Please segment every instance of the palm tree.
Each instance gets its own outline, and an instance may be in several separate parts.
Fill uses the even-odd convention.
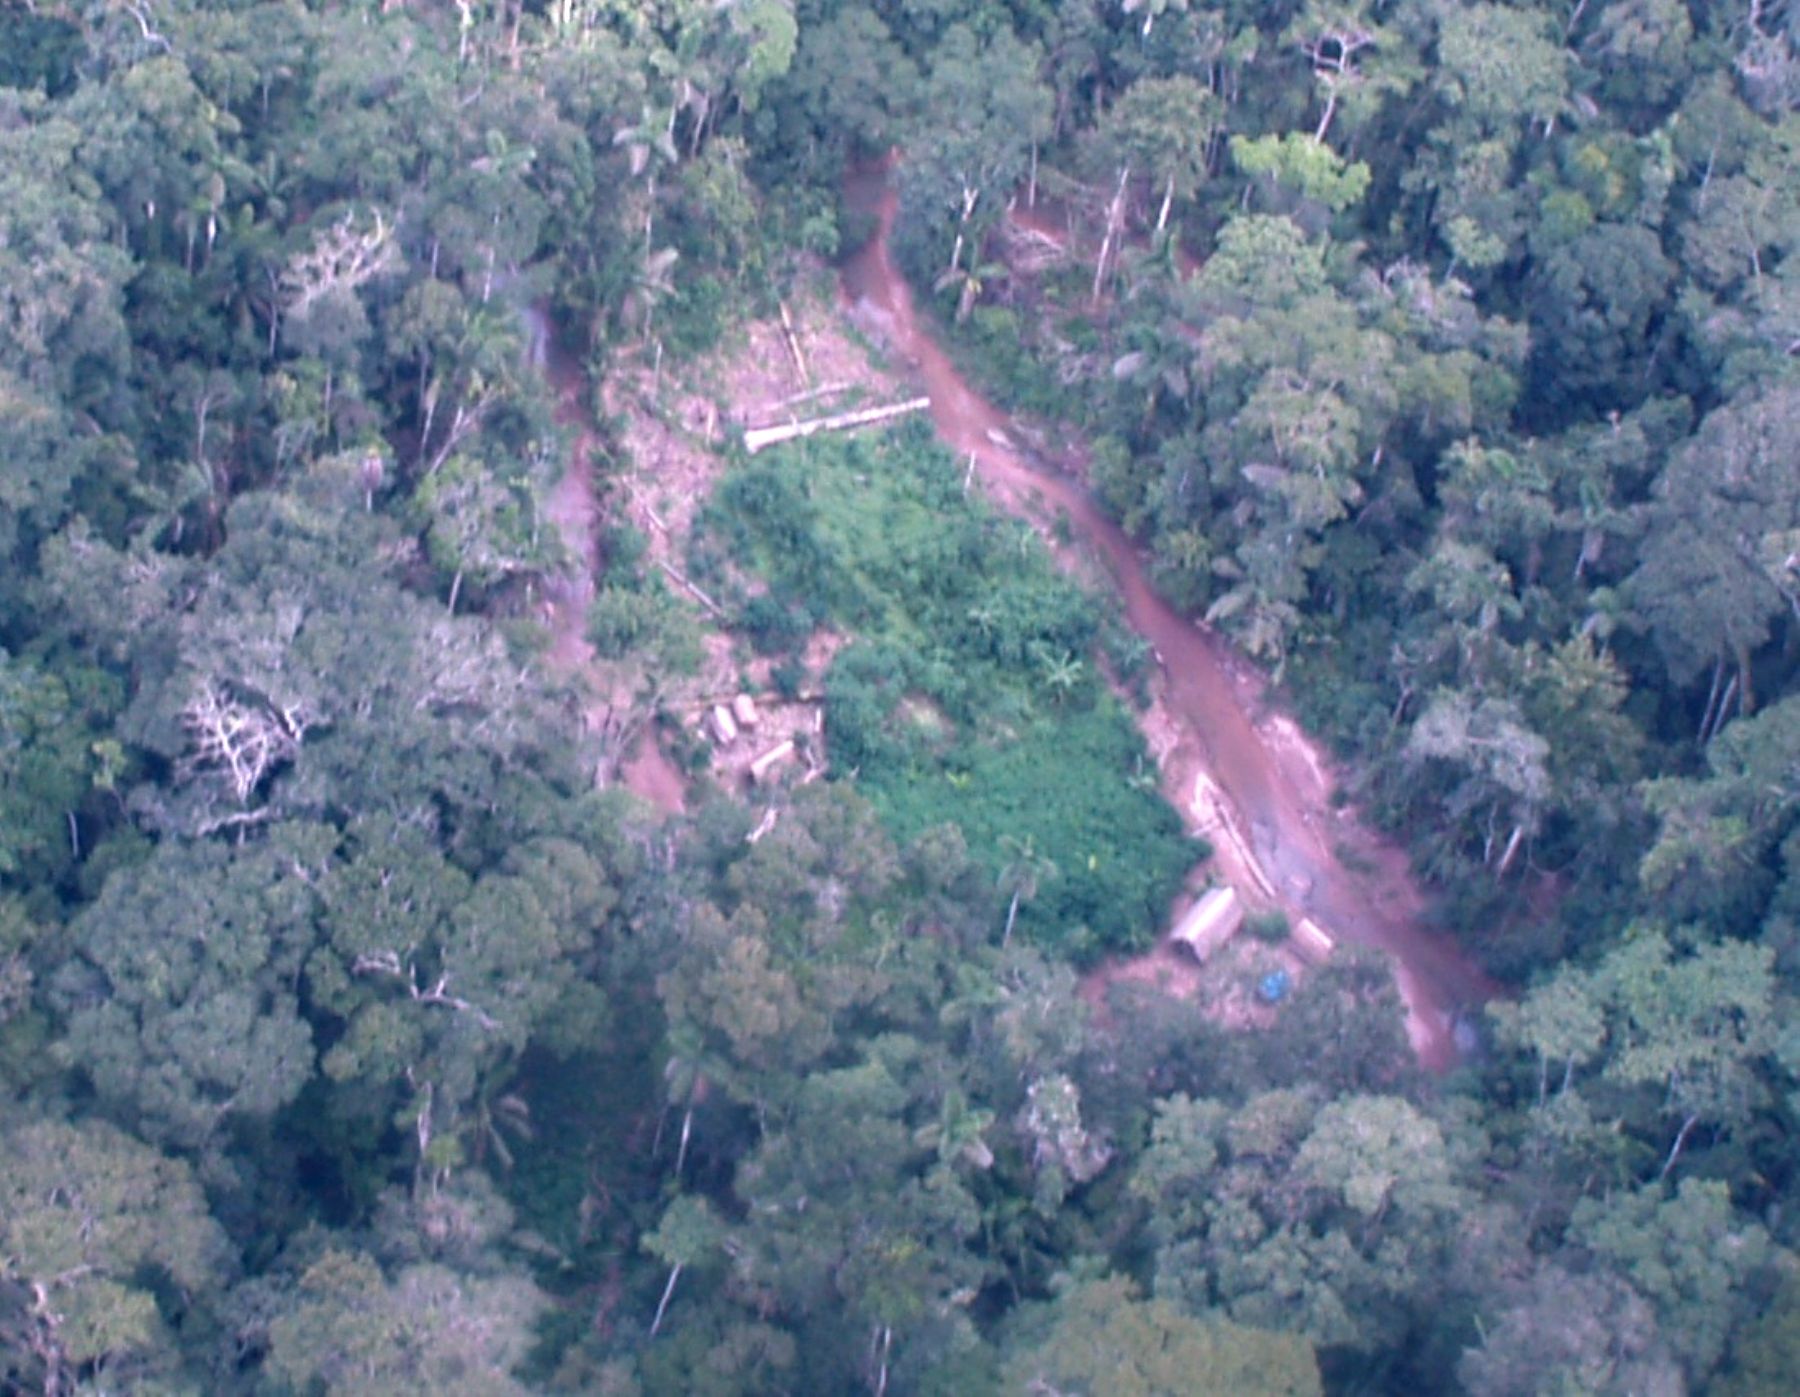
[[[953,1088],[945,1096],[938,1120],[919,1128],[914,1134],[915,1145],[935,1151],[942,1163],[966,1162],[980,1171],[992,1167],[995,1157],[982,1136],[994,1124],[995,1113],[989,1110],[972,1109],[961,1091]]]
[[[1033,658],[1043,674],[1044,681],[1058,704],[1065,702],[1082,681],[1085,668],[1084,662],[1068,650],[1054,651],[1042,643],[1033,645]]]
[[[957,306],[954,318],[959,325],[965,321],[987,285],[994,280],[1008,276],[1008,269],[1003,263],[981,262],[967,267],[955,266],[940,274],[934,282],[934,291],[942,292],[952,287],[957,287]]]
[[[679,250],[671,246],[656,250],[645,259],[639,272],[633,279],[633,292],[641,302],[643,311],[642,336],[646,342],[650,341],[653,317],[656,306],[674,293],[673,269],[680,256]]]
[[[1003,890],[1010,889],[1010,897],[1002,944],[1004,948],[1009,946],[1019,908],[1022,902],[1035,898],[1042,883],[1054,877],[1057,871],[1055,863],[1035,849],[1034,836],[1028,834],[1022,839],[1002,835],[1001,845],[1008,855],[1008,861],[1000,872],[999,885]]]
[[[672,264],[673,258],[659,268],[652,265],[661,254],[654,252],[654,220],[657,198],[657,178],[662,169],[676,165],[680,159],[673,137],[677,108],[658,111],[645,104],[639,124],[620,128],[613,137],[613,144],[626,150],[630,175],[634,179],[642,178],[643,279],[654,282]],[[649,321],[646,313],[645,332],[647,337]]]
[[[484,1164],[490,1151],[503,1170],[510,1172],[515,1164],[514,1154],[505,1137],[509,1134],[519,1141],[529,1142],[535,1139],[529,1103],[516,1093],[500,1089],[492,1083],[499,1080],[497,1075],[487,1087],[477,1095],[471,1114],[461,1129],[470,1139],[469,1156],[477,1164]]]

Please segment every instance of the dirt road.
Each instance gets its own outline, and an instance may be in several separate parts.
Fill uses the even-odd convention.
[[[955,452],[974,457],[981,477],[999,504],[1021,514],[1065,514],[1073,531],[1103,562],[1117,586],[1129,623],[1161,656],[1163,675],[1157,696],[1178,729],[1174,749],[1164,754],[1165,787],[1193,820],[1195,779],[1204,772],[1216,791],[1214,816],[1238,834],[1221,860],[1221,869],[1254,903],[1268,905],[1260,883],[1292,918],[1309,915],[1339,939],[1391,953],[1414,1047],[1424,1064],[1441,1069],[1456,1061],[1453,1015],[1492,996],[1496,987],[1451,940],[1423,926],[1424,898],[1401,851],[1332,806],[1329,763],[1293,721],[1272,710],[1260,676],[1218,637],[1179,614],[1152,589],[1139,551],[1078,484],[1022,446],[1008,417],[969,386],[916,318],[909,288],[892,263],[888,246],[897,200],[882,170],[853,176],[846,193],[852,203],[877,216],[877,235],[844,266],[843,285],[850,313],[913,370],[929,397],[936,430]]]

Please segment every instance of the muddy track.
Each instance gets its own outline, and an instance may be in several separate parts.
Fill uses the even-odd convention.
[[[557,340],[546,311],[534,305],[521,311],[528,332],[531,358],[555,391],[557,421],[572,433],[565,471],[544,502],[545,516],[556,526],[576,563],[549,590],[544,615],[552,638],[548,654],[552,669],[582,685],[581,716],[588,733],[602,735],[618,720],[622,708],[584,633],[598,565],[599,516],[591,460],[598,439],[586,394],[587,381],[578,363]],[[680,813],[684,807],[685,783],[646,725],[640,727],[616,771],[616,779],[664,813]]]
[[[1260,676],[1219,637],[1183,616],[1153,590],[1140,552],[1076,481],[1021,443],[1012,420],[971,388],[916,316],[909,288],[892,263],[888,246],[897,199],[883,171],[853,175],[845,190],[851,206],[876,217],[877,235],[844,265],[842,281],[847,313],[910,369],[929,396],[935,429],[954,451],[973,460],[996,503],[1029,518],[1064,515],[1076,541],[1101,561],[1116,587],[1128,622],[1161,659],[1157,697],[1176,727],[1175,745],[1161,753],[1165,790],[1194,825],[1203,821],[1195,802],[1203,775],[1210,786],[1218,871],[1255,905],[1280,907],[1294,919],[1310,916],[1339,939],[1391,954],[1413,1044],[1424,1064],[1441,1070],[1456,1061],[1454,1015],[1491,997],[1497,987],[1450,938],[1424,925],[1426,901],[1402,851],[1333,805],[1331,766],[1296,724],[1273,708]]]

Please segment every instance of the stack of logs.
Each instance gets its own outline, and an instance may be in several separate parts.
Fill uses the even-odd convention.
[[[716,744],[723,748],[735,743],[740,736],[760,726],[761,718],[750,694],[739,693],[728,702],[721,701],[713,704],[707,715],[707,725]],[[791,737],[775,744],[751,760],[748,769],[753,782],[760,785],[766,782],[774,770],[794,756],[797,746]]]

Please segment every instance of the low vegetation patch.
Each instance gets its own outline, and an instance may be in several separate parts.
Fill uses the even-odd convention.
[[[733,606],[759,648],[789,654],[824,623],[860,636],[837,656],[827,676],[827,735],[835,772],[855,776],[899,841],[953,821],[994,878],[998,914],[1019,894],[1017,930],[1079,959],[1148,943],[1174,887],[1196,853],[1173,811],[1127,772],[1143,769],[1144,747],[1128,717],[1095,673],[1094,651],[1106,628],[1097,602],[1057,571],[1035,533],[963,492],[963,471],[919,423],[881,437],[813,439],[748,461],[728,474],[703,520],[690,566]]]

